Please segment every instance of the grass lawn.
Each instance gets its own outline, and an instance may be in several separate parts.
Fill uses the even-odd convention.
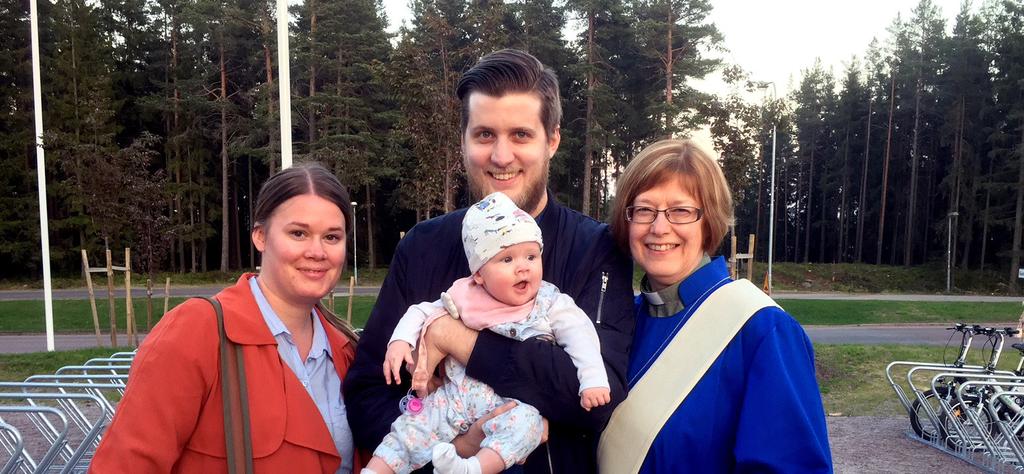
[[[777,299],[780,305],[802,324],[811,325],[889,324],[914,323],[949,323],[954,322],[993,323],[997,322],[1016,323],[1021,315],[1021,307],[1020,303],[976,302],[925,302],[879,301],[809,300],[793,300]]]
[[[880,416],[906,416],[906,412],[898,400],[895,392],[885,377],[885,367],[893,361],[951,362],[956,357],[959,346],[957,340],[957,346],[947,348],[932,346],[879,345],[815,345],[817,378],[820,386],[826,413],[847,416],[875,415]],[[1006,347],[999,364],[1002,369],[1013,370],[1020,359],[1018,351]],[[969,363],[978,363],[989,353],[976,350],[969,354]],[[905,383],[906,370],[897,378],[903,385],[905,393],[912,397]],[[923,377],[914,383],[919,386],[927,386],[927,380]]]
[[[252,269],[241,269],[225,272],[214,271],[189,273],[160,272],[153,276],[154,291],[162,294],[166,279],[170,277],[172,286],[227,286],[236,282],[241,274],[247,272],[256,272]],[[0,290],[41,289],[43,285],[42,278],[16,278],[0,279]],[[379,267],[372,270],[360,267],[358,285],[363,286],[379,286],[388,272],[386,267]],[[58,275],[52,278],[52,284],[55,289],[86,287],[86,282],[80,274]],[[105,274],[92,274],[93,282],[97,292],[105,292],[107,282]],[[133,288],[145,288],[148,275],[140,273],[132,273]],[[124,287],[123,273],[115,272],[114,283],[116,290],[123,291]],[[349,276],[353,274],[352,268],[348,267],[344,271],[338,285],[347,287]],[[93,265],[99,264],[94,261]]]
[[[945,267],[943,262],[934,262],[910,267],[883,265],[844,263],[839,264],[775,262],[773,266],[773,287],[775,291],[812,292],[895,293],[937,294],[945,291]],[[1007,295],[1006,271],[955,270],[953,293]],[[766,262],[755,262],[752,281],[759,287],[763,285],[767,270]],[[638,288],[642,270],[634,266],[634,286]],[[745,277],[745,272],[741,272],[741,277]]]
[[[52,373],[59,368],[68,365],[78,365],[92,358],[107,357],[116,352],[133,350],[127,347],[117,348],[101,347],[103,348],[91,348],[68,351],[43,352],[20,354],[0,354],[0,381],[22,381],[30,375]]]
[[[37,301],[0,301],[0,333],[45,332],[43,300]],[[53,305],[55,332],[94,332],[89,300],[54,300]],[[353,324],[360,328],[365,324],[376,298],[371,296],[357,296],[353,304]],[[133,302],[137,328],[145,331],[147,322],[146,300],[135,298]],[[101,331],[108,335],[110,326],[107,299],[97,299],[97,309]],[[124,299],[116,299],[115,304],[118,332],[124,334],[126,316]],[[163,308],[163,298],[153,298],[153,325],[157,322],[162,314]],[[344,318],[347,308],[347,298],[337,298],[335,311]],[[169,304],[172,308],[185,299],[172,297]]]

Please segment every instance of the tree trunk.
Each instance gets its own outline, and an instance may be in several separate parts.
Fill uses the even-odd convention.
[[[184,218],[181,199],[181,168],[182,164],[179,159],[175,174],[175,178],[176,188],[180,190],[175,194],[175,207],[179,212],[175,213],[177,227],[180,233],[177,239],[178,253],[178,259],[179,263],[178,268],[178,273],[184,273],[186,264],[185,261],[185,245],[184,247],[185,238],[183,234]],[[189,211],[191,217],[191,208]]]
[[[876,264],[881,264],[883,244],[887,190],[889,164],[891,152],[891,148],[893,121],[895,94],[895,72],[893,72],[890,99],[890,109],[889,113],[887,134],[886,147],[884,158],[881,195],[877,241],[876,256]]]
[[[279,121],[275,116],[275,99],[273,83],[272,55],[268,46],[264,43],[263,47],[264,51],[265,66],[268,96],[268,152],[266,160],[269,170],[268,176],[274,175],[276,167],[275,165],[279,158],[278,143],[278,135],[280,134]]]
[[[951,212],[957,212],[958,215],[953,217],[953,231],[951,251],[951,260],[954,264],[957,260],[957,254],[956,249],[958,248],[959,238],[958,227],[961,192],[963,180],[963,149],[964,133],[965,111],[965,98],[962,94],[960,98],[959,123],[956,135],[957,139],[955,146],[956,153],[955,158],[955,195]]]
[[[932,196],[934,189],[935,163],[934,159],[922,162],[922,169],[927,170],[926,177],[926,191],[925,196]],[[921,253],[925,258],[929,255],[931,239],[929,237],[930,228],[926,219],[925,224],[913,229],[917,231],[921,239],[921,245],[922,249]],[[924,202],[924,211],[923,215],[927,217],[933,215],[934,206],[937,201],[934,199],[926,199]],[[934,157],[934,153],[928,155]]]
[[[458,157],[454,152],[454,147],[447,145],[445,153],[445,163],[443,181],[444,185],[443,189],[444,209],[445,213],[455,210],[455,174],[459,166]],[[442,77],[444,86],[454,90],[452,65],[450,64],[447,52],[447,45],[441,40]],[[455,100],[447,96],[443,104],[443,114],[446,119],[452,119],[456,109],[453,105]],[[441,135],[441,143],[447,143],[449,134],[443,130],[437,130]],[[427,214],[429,219],[430,210],[428,207]]]
[[[310,36],[309,40],[310,44],[309,85],[309,105],[308,112],[309,136],[308,148],[311,153],[317,141],[316,110],[315,104],[316,90],[317,69],[318,59],[315,54],[316,48],[316,37],[317,17],[316,4],[315,0],[309,0],[310,10]]]
[[[784,217],[788,214],[788,193],[786,192],[788,188],[789,164],[787,159],[782,169],[782,178],[781,182],[777,182],[775,186],[780,186],[784,192],[780,193],[782,200],[782,205],[779,209],[780,211],[774,220],[777,225],[781,219],[783,234],[784,250],[784,259],[787,261],[793,261],[789,243],[789,231],[790,225],[788,224],[790,220]]]
[[[253,162],[252,157],[249,156],[247,170],[247,190],[248,216],[246,229],[247,233],[253,228],[253,208],[254,198],[252,182],[252,166]],[[248,247],[249,261],[249,269],[255,269],[255,255],[256,251],[251,239],[252,238],[246,239],[249,243]]]
[[[866,196],[868,168],[870,153],[870,143],[872,113],[872,102],[869,94],[869,107],[867,117],[865,148],[862,171],[860,193],[858,207],[857,239],[855,249],[855,260],[858,264],[864,262],[862,257],[864,222],[866,213],[865,200]]]
[[[908,230],[905,237],[904,256],[904,266],[908,266],[912,264],[913,252],[915,216],[917,186],[919,162],[920,108],[922,82],[919,69],[915,89],[915,113],[912,143],[911,177],[907,213]]]
[[[821,170],[822,175],[820,187],[821,195],[821,201],[820,205],[821,209],[821,218],[819,222],[819,242],[818,263],[825,263],[825,250],[827,219],[827,193],[826,195],[827,186],[825,170]],[[826,163],[823,163],[823,167],[825,167]]]
[[[667,138],[671,138],[672,122],[671,106],[673,101],[672,92],[672,84],[674,64],[673,50],[674,46],[673,41],[673,32],[675,24],[674,14],[674,10],[672,2],[667,2],[668,13],[668,21],[666,49],[666,53],[663,61],[665,68],[666,84],[665,91],[666,105],[664,118],[666,131],[669,131]]]
[[[176,163],[175,180],[178,185],[175,197],[175,205],[177,221],[180,228],[184,220],[181,211],[182,207],[181,200],[181,169],[184,165],[182,157],[179,133],[180,133],[180,91],[177,84],[178,60],[178,19],[175,15],[172,19],[171,41],[172,67],[171,79],[173,86],[173,107],[172,136],[174,137],[173,156]],[[179,272],[184,273],[185,260],[184,237],[180,236],[177,240],[178,244]],[[194,210],[190,205],[190,230],[192,229],[191,221],[195,219],[191,216]],[[191,271],[195,272],[194,258]],[[191,186],[191,178],[189,183]]]
[[[366,235],[367,245],[368,269],[376,269],[375,248],[375,234],[373,224],[373,214],[372,210],[375,206],[374,205],[373,195],[369,184],[365,184],[365,209],[367,225]]]
[[[241,231],[239,223],[240,204],[238,198],[238,180],[236,179],[231,182],[232,195],[231,197],[232,205],[230,206],[232,217],[231,230],[231,234],[234,238],[232,255],[233,259],[234,268],[242,268],[241,251]],[[232,174],[238,177],[238,169],[237,162],[232,162]]]
[[[759,244],[767,240],[760,235],[760,228],[762,216],[762,200],[763,188],[765,183],[764,174],[764,167],[762,163],[758,175],[759,180],[758,181],[756,205],[755,207],[756,211],[755,226],[755,230],[754,235],[757,236],[757,243]],[[766,260],[768,255],[765,252]]]
[[[221,248],[220,271],[226,273],[229,268],[229,204],[228,189],[229,183],[228,166],[227,129],[227,103],[226,90],[227,86],[223,31],[219,35],[220,44],[218,45],[219,55],[221,85],[220,90],[220,127],[221,153],[221,201],[222,205],[221,214]]]
[[[594,50],[594,26],[595,15],[593,9],[588,12],[587,75],[587,90],[584,147],[584,164],[582,182],[582,196],[581,211],[586,215],[591,215],[591,182],[593,151],[593,137],[594,121],[593,116],[595,80],[594,69],[595,65]]]
[[[849,127],[846,130],[846,139],[844,149],[844,157],[842,175],[842,186],[840,189],[840,204],[839,217],[840,223],[839,227],[838,246],[836,254],[835,262],[846,262],[847,230],[848,221],[847,214],[847,192],[849,184],[848,162],[849,160]]]
[[[204,196],[205,192],[204,176],[205,174],[203,171],[204,167],[202,161],[199,164],[199,190],[197,198],[199,202],[200,206],[199,225],[202,230],[202,237],[200,241],[199,253],[200,271],[207,272],[208,266],[207,256],[208,242],[208,236],[206,232],[207,220],[207,201]]]
[[[803,260],[801,252],[802,248],[801,233],[801,222],[806,222],[801,215],[801,203],[807,201],[801,198],[805,195],[803,188],[803,182],[804,174],[802,161],[797,161],[797,183],[795,197],[794,232],[794,248],[793,253],[794,255],[793,262],[798,262]],[[804,205],[804,213],[806,213],[806,205]]]
[[[195,199],[195,189],[194,189],[191,170],[189,170],[188,179],[189,189],[190,191],[188,195],[189,213],[189,231],[190,255],[191,263],[190,268],[192,273],[196,273],[198,268],[197,261],[196,232],[195,233],[196,225],[195,218],[196,214]]]
[[[1020,126],[1021,134],[1021,140],[1020,147],[1017,152],[1018,160],[1018,176],[1017,191],[1014,226],[1010,270],[1010,282],[1009,286],[1012,293],[1016,293],[1019,287],[1018,282],[1018,268],[1020,267],[1022,228],[1024,222],[1024,192],[1024,124]]]
[[[980,256],[980,263],[979,270],[984,271],[986,259],[986,249],[988,238],[988,232],[990,221],[991,187],[986,184],[986,193],[985,204],[983,214],[983,229],[981,241]],[[992,180],[994,163],[995,159],[991,156],[986,180]]]
[[[813,130],[812,135],[809,164],[809,174],[807,182],[807,197],[806,220],[804,242],[804,249],[803,253],[804,263],[809,263],[809,245],[813,211],[814,173],[814,163],[816,143],[816,130]]]

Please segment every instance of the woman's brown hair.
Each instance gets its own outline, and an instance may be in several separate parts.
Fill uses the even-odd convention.
[[[312,194],[330,201],[340,209],[344,217],[346,233],[350,234],[353,226],[351,201],[347,190],[340,182],[337,177],[320,164],[315,162],[305,162],[285,169],[270,177],[262,186],[259,192],[254,209],[253,222],[254,227],[265,225],[267,220],[280,205],[292,197],[307,194]]]
[[[703,213],[702,221],[704,238],[702,249],[711,255],[718,247],[734,220],[731,192],[720,167],[716,161],[690,140],[678,140],[670,139],[659,141],[645,148],[627,165],[622,175],[618,178],[610,225],[612,234],[618,245],[625,251],[629,251],[629,223],[626,218],[626,207],[631,206],[637,196],[647,190],[673,179],[678,180],[683,189],[699,200]]]

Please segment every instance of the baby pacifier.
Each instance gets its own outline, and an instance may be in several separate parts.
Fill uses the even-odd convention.
[[[423,400],[417,397],[411,388],[406,395],[399,401],[399,407],[402,412],[414,415],[419,414],[423,409]]]

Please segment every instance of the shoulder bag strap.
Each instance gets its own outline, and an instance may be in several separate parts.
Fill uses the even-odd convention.
[[[724,349],[754,313],[766,307],[778,305],[748,280],[738,280],[723,285],[708,297],[679,331],[653,364],[641,378],[629,391],[627,398],[614,411],[599,443],[598,452],[599,472],[619,474],[639,472],[651,445],[665,423],[703,376]]]
[[[225,330],[223,311],[219,301],[215,298],[200,297],[213,305],[217,317],[220,345],[220,365],[226,454],[229,474],[241,473],[250,474],[254,472],[253,463],[249,409],[242,346],[234,343],[227,338]]]
[[[325,320],[341,332],[353,343],[357,343],[359,339],[359,334],[355,328],[349,323],[346,320],[342,319],[322,304],[318,302],[315,306],[317,310],[321,312],[324,316]]]

